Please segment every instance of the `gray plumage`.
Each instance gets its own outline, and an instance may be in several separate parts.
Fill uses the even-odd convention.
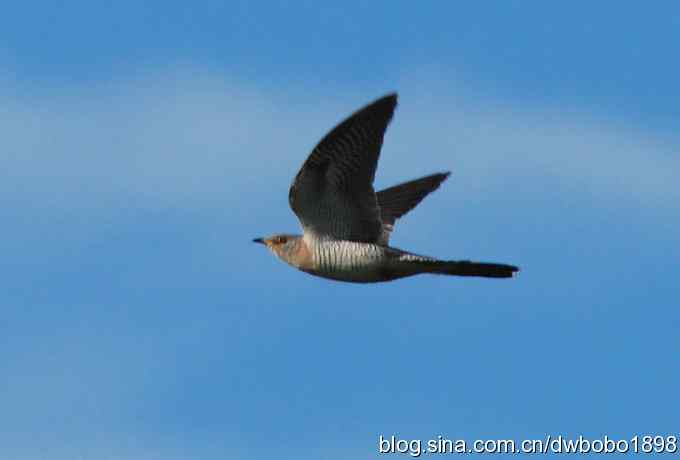
[[[438,187],[451,173],[439,173],[397,185],[375,193],[372,186],[385,131],[393,115],[397,102],[397,94],[390,94],[361,109],[339,124],[324,137],[313,150],[294,179],[289,192],[289,201],[303,228],[303,235],[277,235],[267,238],[258,238],[253,241],[266,245],[280,258],[294,267],[314,275],[337,280],[355,282],[379,282],[425,273],[503,278],[511,277],[518,269],[512,265],[463,261],[444,261],[403,251],[387,245],[396,221],[411,210],[426,196]]]

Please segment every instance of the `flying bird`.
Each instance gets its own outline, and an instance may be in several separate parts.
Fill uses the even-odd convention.
[[[389,240],[396,221],[412,209],[427,195],[438,188],[450,173],[445,171],[374,192],[373,183],[385,131],[393,116],[397,103],[397,93],[391,93],[373,102],[351,115],[328,133],[313,150],[294,179],[289,191],[289,202],[303,229],[303,235],[281,234],[252,240],[267,246],[278,257],[295,268],[316,276],[341,281],[363,283],[388,281],[424,273],[495,278],[508,278],[518,271],[517,267],[506,264],[445,260],[419,255],[390,246]]]

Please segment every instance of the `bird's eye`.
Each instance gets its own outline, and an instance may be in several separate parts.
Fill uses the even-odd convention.
[[[278,236],[275,241],[276,244],[284,244],[287,242],[287,238],[283,236]]]

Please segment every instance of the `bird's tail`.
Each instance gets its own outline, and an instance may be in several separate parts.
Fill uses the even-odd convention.
[[[491,263],[464,261],[436,261],[420,262],[423,266],[428,268],[428,272],[438,274],[461,276],[483,277],[494,278],[509,278],[513,277],[515,273],[519,271],[518,267],[512,265]]]

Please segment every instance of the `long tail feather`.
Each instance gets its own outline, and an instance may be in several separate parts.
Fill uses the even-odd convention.
[[[431,273],[460,276],[486,277],[491,278],[509,278],[513,277],[515,273],[519,271],[518,267],[505,264],[487,263],[464,261],[437,261],[433,262],[427,262]]]

